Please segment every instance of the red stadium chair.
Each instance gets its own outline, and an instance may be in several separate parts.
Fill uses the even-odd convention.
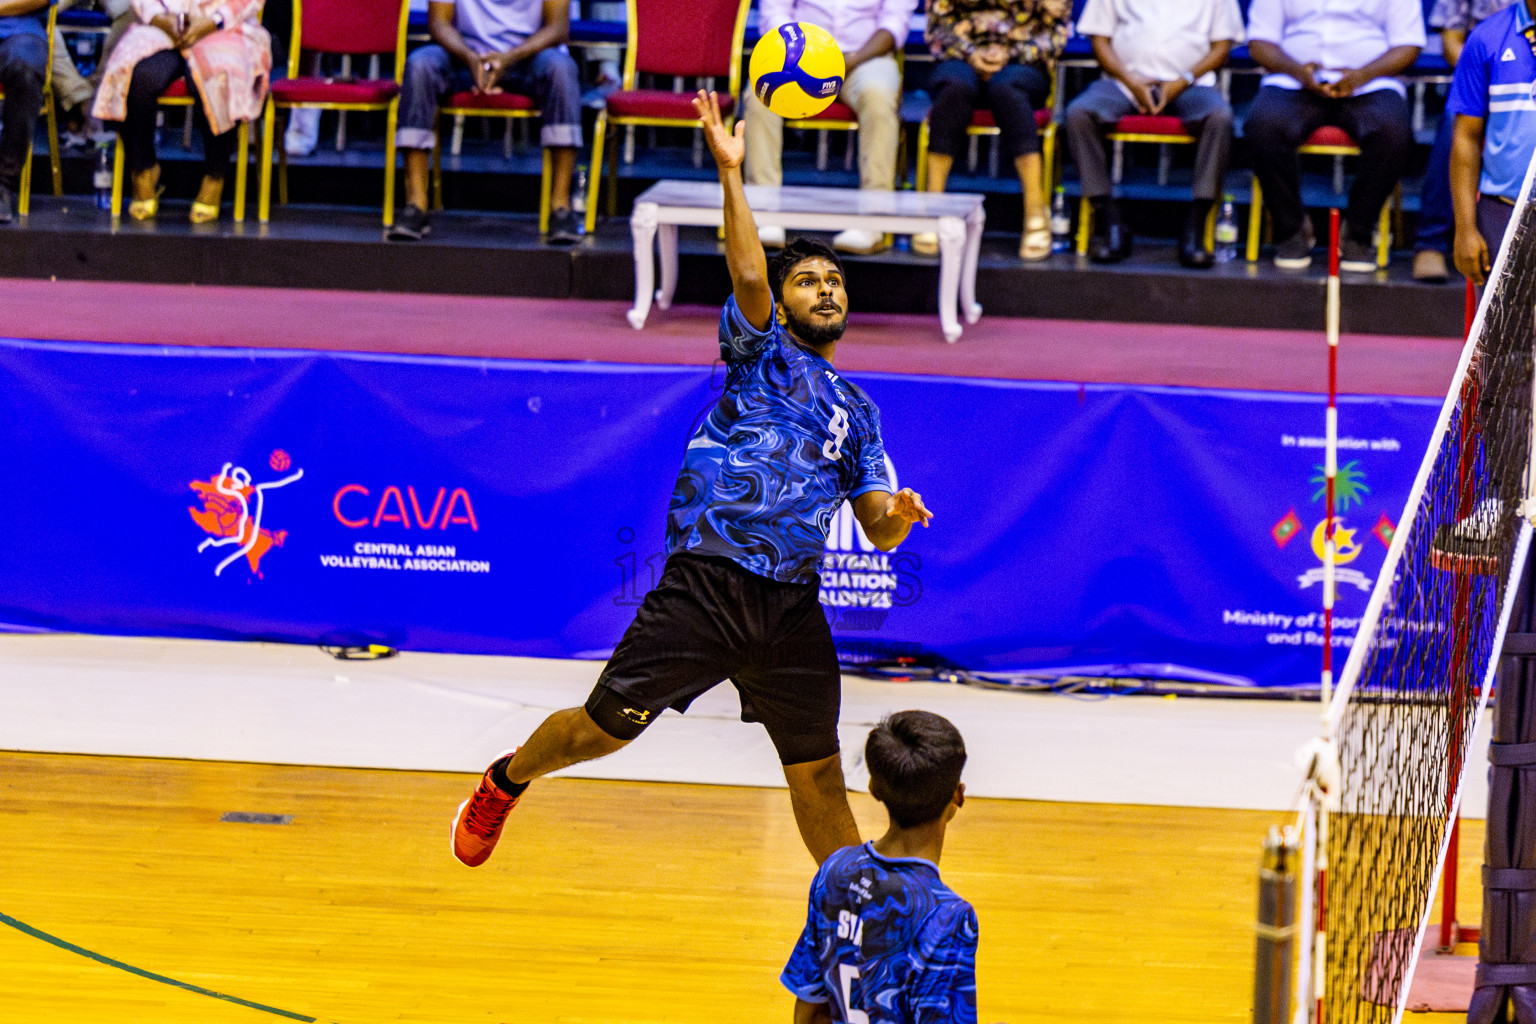
[[[1316,130],[1298,149],[1298,153],[1306,155],[1324,155],[1337,157],[1360,156],[1360,150],[1348,133],[1336,126],[1326,125]],[[1252,179],[1252,190],[1246,256],[1248,263],[1257,262],[1263,222],[1262,190],[1258,179],[1256,175]],[[1378,267],[1385,268],[1390,259],[1392,207],[1399,193],[1395,193],[1393,199],[1384,204],[1379,217],[1376,243]]]
[[[53,100],[52,81],[53,41],[57,14],[57,5],[50,2],[46,24],[48,39],[48,66],[44,73],[42,111],[47,126],[50,164],[54,196],[62,196],[62,179],[56,114]],[[18,216],[28,216],[30,209],[31,174],[32,162],[31,140],[28,140],[26,157],[21,170],[16,212]],[[0,86],[0,100],[4,100],[4,89]]]
[[[1106,133],[1105,139],[1118,146],[1128,143],[1145,143],[1163,145],[1196,145],[1199,139],[1188,134],[1179,118],[1169,115],[1149,115],[1135,114],[1120,119],[1113,131]],[[1091,233],[1091,215],[1089,200],[1084,196],[1080,201],[1078,230],[1076,241],[1076,252],[1080,255],[1086,254]],[[1215,204],[1207,220],[1205,243],[1208,249],[1214,249]],[[1166,175],[1160,166],[1160,184],[1165,184]]]
[[[267,223],[269,216],[276,110],[298,108],[386,113],[383,222],[386,227],[393,223],[396,158],[395,140],[401,79],[404,71],[409,3],[400,0],[293,0],[293,25],[289,51],[288,79],[272,82],[263,128],[259,221]],[[327,77],[299,77],[300,49],[321,53],[353,55],[393,54],[393,79],[338,79]],[[280,202],[287,203],[287,150],[279,146],[280,174]]]
[[[235,222],[243,222],[245,215],[247,184],[247,167],[249,151],[249,125],[242,121],[237,124],[237,148],[235,168],[234,218]],[[113,179],[111,195],[111,215],[114,221],[120,218],[123,186],[125,178],[125,157],[124,148],[120,143],[114,146]],[[191,108],[195,102],[187,86],[185,78],[179,78],[172,83],[159,98],[159,106],[174,108]]]
[[[750,0],[626,0],[628,35],[621,88],[608,95],[594,130],[585,225],[588,235],[595,230],[607,129],[620,126],[697,127],[699,120],[691,105],[693,93],[638,87],[641,73],[677,78],[726,78],[726,88],[718,90],[720,107],[728,131],[734,126],[734,105],[740,89],[744,31]],[[617,149],[610,150],[609,216],[617,214]]]
[[[1054,118],[1054,88],[1045,106],[1035,112],[1036,125],[1041,137],[1043,169],[1042,182],[1044,203],[1049,207],[1056,177],[1056,147],[1057,125]],[[925,191],[927,178],[926,163],[929,148],[930,130],[926,115],[920,126],[916,160],[915,184],[918,191]],[[1000,134],[993,115],[989,109],[982,108],[975,111],[966,133],[971,136],[996,136]]]
[[[439,119],[444,115],[455,117],[472,116],[512,120],[540,118],[542,112],[536,107],[531,97],[514,93],[479,94],[469,90],[454,93],[438,109]],[[542,170],[539,215],[539,229],[541,234],[548,232],[551,188],[551,157],[548,149],[542,147]],[[437,143],[433,150],[433,208],[439,210],[443,209],[441,154],[442,149],[441,132],[436,132]]]

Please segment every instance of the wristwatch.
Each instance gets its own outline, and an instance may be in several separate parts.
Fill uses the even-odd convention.
[[[224,19],[222,12],[215,12],[212,16],[212,22],[214,23],[216,30],[223,30],[225,26]]]
[[[1195,78],[1191,72],[1187,70],[1181,72],[1180,77],[1185,81],[1186,85],[1192,86],[1195,82]]]

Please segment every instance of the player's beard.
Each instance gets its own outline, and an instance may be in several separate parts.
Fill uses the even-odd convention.
[[[836,322],[825,322],[815,318],[804,320],[785,306],[784,313],[788,328],[801,341],[812,346],[821,346],[838,341],[846,330],[847,322],[846,314]]]

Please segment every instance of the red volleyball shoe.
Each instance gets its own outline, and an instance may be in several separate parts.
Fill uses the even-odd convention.
[[[513,749],[502,752],[485,771],[473,795],[459,806],[451,836],[451,846],[454,857],[467,866],[478,867],[489,858],[497,843],[508,813],[516,806],[520,798],[508,795],[492,781],[492,769],[505,764],[517,751]]]

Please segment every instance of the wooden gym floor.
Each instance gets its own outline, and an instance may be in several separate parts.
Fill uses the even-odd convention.
[[[494,858],[482,869],[463,869],[448,854],[448,820],[475,780],[462,775],[0,752],[0,1024],[215,1024],[291,1020],[604,1024],[789,1022],[791,1000],[776,978],[801,925],[811,868],[782,790],[549,779],[531,789]],[[1257,850],[1275,813],[977,799],[969,801],[952,828],[943,866],[946,881],[976,906],[981,924],[979,982],[981,1021],[1245,1021],[1250,1013]],[[1477,908],[1482,822],[1463,824],[1462,892],[1468,908]],[[853,805],[866,836],[884,828],[883,811],[861,794]],[[286,825],[222,823],[229,810],[292,815]]]

